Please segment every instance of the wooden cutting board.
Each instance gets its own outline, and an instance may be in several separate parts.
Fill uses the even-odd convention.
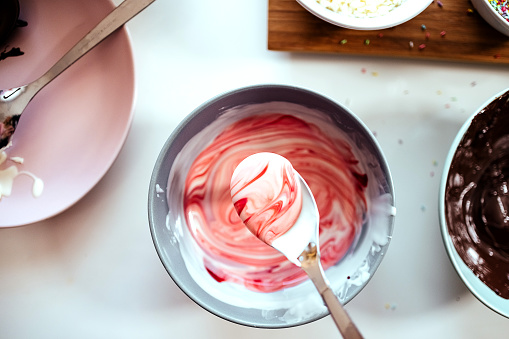
[[[492,28],[474,9],[469,0],[441,0],[442,7],[435,1],[422,13],[413,19],[397,27],[375,31],[361,31],[342,28],[328,23],[314,16],[294,0],[268,0],[268,49],[278,51],[307,52],[316,52],[393,57],[491,63],[499,64],[506,68],[509,63],[509,38]]]

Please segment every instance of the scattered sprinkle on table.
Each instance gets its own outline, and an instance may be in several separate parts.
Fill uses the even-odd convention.
[[[397,304],[393,303],[386,303],[384,306],[385,309],[388,310],[392,310],[392,311],[396,310],[397,306]]]
[[[419,47],[420,50],[422,50],[426,48],[426,44],[420,44]]]
[[[426,30],[426,26],[423,24],[422,23],[421,28],[422,30]]]
[[[414,47],[414,45],[413,41],[409,41],[409,47],[412,48]]]
[[[369,45],[370,44],[370,40],[368,39],[367,38],[364,42],[365,45]]]
[[[340,45],[341,43],[343,45],[347,43],[347,39],[344,39],[340,41]]]

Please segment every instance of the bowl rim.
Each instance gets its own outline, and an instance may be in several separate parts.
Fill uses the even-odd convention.
[[[491,4],[489,0],[472,0],[473,3],[479,3],[479,1],[483,3],[488,7],[489,11],[495,15],[498,18],[497,21],[501,21],[502,22],[507,26],[509,27],[509,21],[502,17],[495,9]],[[508,10],[509,12],[509,7]]]
[[[319,18],[331,24],[345,28],[357,30],[377,30],[390,28],[404,23],[414,18],[425,10],[434,0],[406,0],[400,7],[409,8],[408,14],[403,15],[400,11],[396,9],[383,16],[368,18],[361,18],[353,17],[340,13],[335,12],[324,7],[315,0],[297,0],[298,3],[307,10]]]
[[[198,289],[199,295],[176,273],[164,259],[164,251],[160,243],[156,229],[156,214],[155,201],[161,202],[160,194],[165,195],[163,203],[167,205],[166,189],[163,193],[157,190],[158,178],[162,176],[161,169],[167,159],[169,150],[174,142],[192,120],[206,108],[229,96],[248,91],[260,89],[281,89],[304,92],[310,95],[317,97],[330,103],[345,111],[363,130],[369,138],[374,150],[378,153],[381,161],[380,165],[386,178],[388,191],[391,196],[391,204],[395,207],[395,192],[393,178],[386,157],[375,136],[362,120],[345,106],[334,100],[314,90],[296,86],[269,83],[269,84],[250,85],[223,92],[207,100],[189,113],[173,131],[164,144],[157,159],[151,176],[148,197],[148,219],[152,240],[161,263],[175,284],[195,303],[207,311],[225,320],[245,326],[257,328],[290,328],[310,323],[329,315],[328,310],[304,319],[289,323],[267,324],[262,325],[245,319],[245,314],[250,310],[237,306],[227,304],[208,294],[207,291],[193,281],[194,287]],[[345,300],[345,305],[361,292],[369,282],[379,267],[391,242],[394,229],[395,219],[394,215],[389,218],[387,243],[382,246],[384,253],[371,263],[373,268],[373,273],[364,283],[349,299]],[[211,306],[206,301],[212,298],[215,304],[219,303],[230,309],[235,309],[239,313],[226,312]],[[167,181],[168,173],[164,173]],[[183,258],[176,258],[179,262]]]
[[[448,152],[444,165],[444,169],[440,183],[438,204],[440,227],[443,242],[450,261],[458,275],[469,290],[476,298],[486,306],[502,316],[509,318],[509,299],[505,299],[499,296],[483,283],[464,262],[457,252],[449,234],[447,222],[445,215],[445,195],[450,167],[457,149],[474,118],[492,102],[498,98],[505,94],[509,94],[509,88],[503,90],[484,102],[462,125],[454,139]]]

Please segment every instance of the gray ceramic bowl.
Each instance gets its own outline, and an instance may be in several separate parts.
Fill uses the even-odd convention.
[[[507,182],[509,158],[509,133],[507,129],[509,122],[509,88],[491,98],[464,123],[453,142],[446,160],[439,194],[439,212],[442,236],[448,256],[461,279],[475,297],[491,309],[504,316],[509,318],[509,248],[500,249],[499,245],[494,245],[492,238],[496,234],[486,230],[500,227],[500,223],[492,224],[494,210],[490,196],[499,187],[504,187],[507,192]],[[501,234],[505,234],[505,240],[499,236],[494,238],[507,247],[509,242],[509,229],[506,225]],[[495,291],[505,291],[505,298]],[[507,193],[497,195],[503,199]],[[494,206],[499,207],[499,200]]]
[[[185,176],[185,166],[176,168],[189,142],[198,135],[201,143],[206,144],[214,138],[213,133],[203,134],[203,130],[238,108],[250,107],[249,113],[258,108],[280,109],[281,105],[311,109],[331,118],[331,124],[351,137],[353,147],[369,155],[369,163],[364,164],[370,178],[367,190],[368,199],[373,202],[373,214],[379,214],[365,222],[353,248],[335,265],[325,271],[333,289],[343,303],[347,303],[362,290],[376,271],[389,245],[393,229],[394,213],[394,193],[391,176],[386,161],[378,144],[368,128],[349,110],[329,99],[311,91],[295,87],[276,85],[260,85],[238,89],[218,96],[201,105],[185,119],[172,134],[162,149],[154,169],[150,184],[148,205],[150,229],[157,252],[168,273],[181,290],[199,305],[218,316],[236,323],[254,327],[283,328],[310,322],[329,314],[319,295],[309,280],[293,287],[270,293],[252,292],[240,286],[233,287],[208,277],[199,259],[193,257],[193,249],[196,244],[190,238],[185,220],[182,215],[182,202],[181,187],[176,187],[169,178],[170,172],[180,171]],[[240,116],[246,113],[241,109]]]

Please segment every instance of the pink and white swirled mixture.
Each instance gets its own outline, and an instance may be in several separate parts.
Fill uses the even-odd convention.
[[[232,176],[230,186],[232,201],[237,212],[248,229],[258,238],[270,246],[274,240],[284,234],[294,225],[300,214],[302,206],[302,192],[299,178],[290,162],[280,155],[268,152],[263,152],[251,155],[242,161],[236,168]]]
[[[258,152],[270,152],[279,154],[289,160],[297,172],[304,178],[314,195],[320,214],[320,243],[322,264],[325,269],[337,263],[346,253],[360,230],[367,207],[365,192],[367,184],[367,176],[360,167],[348,141],[343,138],[326,133],[317,125],[292,115],[275,113],[265,113],[241,119],[230,124],[196,157],[189,170],[185,182],[183,205],[187,227],[202,254],[204,266],[213,278],[220,282],[227,281],[240,284],[253,291],[272,292],[296,285],[306,279],[305,273],[287,260],[284,256],[249,232],[234,208],[230,192],[230,181],[235,168],[245,158]]]

